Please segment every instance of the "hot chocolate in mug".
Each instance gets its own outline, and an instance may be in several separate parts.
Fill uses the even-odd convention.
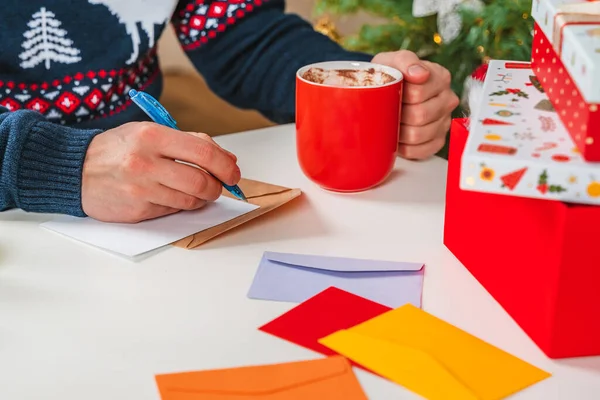
[[[296,73],[296,114],[297,154],[301,169],[308,178],[324,189],[342,192],[353,192],[366,190],[375,187],[384,181],[393,169],[398,147],[403,85],[403,76],[401,72],[388,66],[365,62],[337,61],[313,64],[303,67]]]

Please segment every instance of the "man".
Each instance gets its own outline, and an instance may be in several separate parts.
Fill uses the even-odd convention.
[[[207,135],[173,130],[152,123],[128,98],[129,89],[143,90],[158,98],[163,86],[154,47],[166,24],[172,21],[179,39],[188,56],[216,94],[238,107],[256,109],[276,123],[294,122],[295,72],[302,66],[319,61],[340,60],[370,61],[395,67],[405,74],[405,84],[399,153],[410,160],[427,158],[443,147],[450,122],[450,114],[459,101],[450,88],[450,74],[441,66],[421,60],[412,52],[402,51],[372,55],[349,52],[319,33],[299,17],[284,13],[284,0],[4,0],[0,22],[0,210],[19,208],[33,212],[61,213],[114,222],[134,222],[201,207],[207,201],[214,201],[222,193],[219,182],[201,170],[173,161],[180,160],[195,164],[209,171],[227,184],[237,183],[241,177],[235,156],[216,145]]]

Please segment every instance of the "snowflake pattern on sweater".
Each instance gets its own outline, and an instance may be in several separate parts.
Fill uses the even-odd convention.
[[[219,0],[215,1],[205,0],[197,0],[184,4],[180,3],[173,18],[173,23],[180,42],[185,50],[192,50],[206,43],[247,15],[269,0]]]
[[[57,79],[35,83],[19,83],[12,81],[0,81],[0,104],[11,111],[22,109],[30,109],[44,114],[49,121],[56,122],[61,124],[74,123],[110,116],[123,110],[131,104],[128,93],[131,88],[142,90],[153,81],[159,71],[156,53],[153,49],[146,57],[138,61],[134,66],[127,68],[94,71],[80,72]]]

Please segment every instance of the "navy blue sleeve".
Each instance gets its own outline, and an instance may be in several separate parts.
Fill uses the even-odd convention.
[[[0,211],[17,208],[32,212],[58,213],[76,216],[85,216],[81,204],[81,181],[83,164],[88,147],[93,137],[102,131],[75,129],[49,122],[38,112],[27,110],[10,111],[0,105]]]
[[[287,123],[295,121],[295,76],[298,69],[305,65],[317,62],[338,60],[371,61],[372,55],[348,51],[327,37],[315,31],[309,23],[296,15],[284,13],[285,0],[212,0],[201,2],[185,0],[180,2],[173,18],[173,24],[180,42],[195,66],[205,79],[210,88],[220,97],[240,108],[257,110],[273,121],[279,123]]]

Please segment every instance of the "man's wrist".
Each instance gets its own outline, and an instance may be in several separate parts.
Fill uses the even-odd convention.
[[[81,185],[83,164],[88,147],[91,141],[102,130],[82,130],[58,125],[44,120],[38,122],[31,127],[23,144],[20,156],[16,162],[18,166],[15,178],[15,185],[17,189],[15,195],[18,207],[26,211],[65,214],[81,217],[85,216],[81,203]]]

